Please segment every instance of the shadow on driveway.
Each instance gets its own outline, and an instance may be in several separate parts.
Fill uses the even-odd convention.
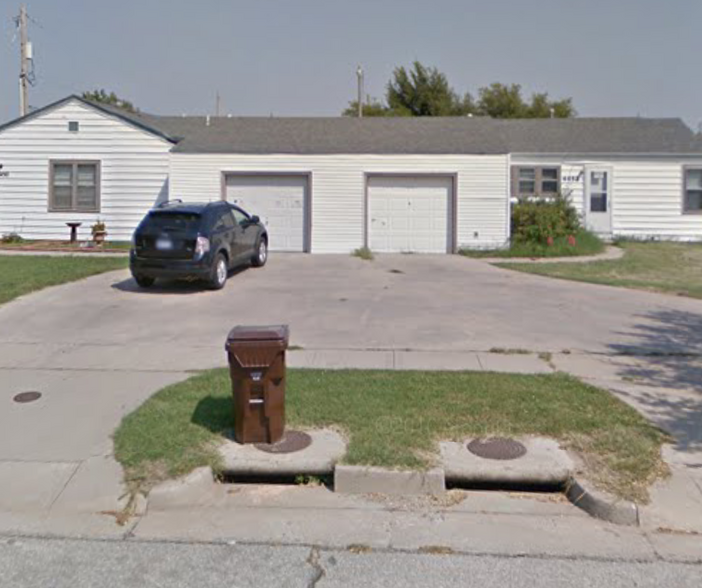
[[[154,294],[159,295],[170,294],[183,295],[196,294],[206,292],[212,292],[205,281],[201,280],[173,279],[158,279],[153,286],[146,288],[141,288],[132,277],[113,284],[111,287],[122,292],[144,294]],[[228,281],[232,279],[251,268],[246,266],[233,269],[229,271]],[[223,289],[232,285],[228,282]]]
[[[702,315],[674,310],[663,310],[640,316],[641,322],[625,334],[634,340],[634,345],[609,345],[614,354],[636,356],[633,361],[614,362],[619,366],[618,376],[634,385],[617,387],[617,393],[637,406],[661,427],[673,435],[676,440],[676,449],[687,452],[702,451]]]

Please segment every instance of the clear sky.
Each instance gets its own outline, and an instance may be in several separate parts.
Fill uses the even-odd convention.
[[[380,98],[394,67],[419,60],[446,73],[452,86],[461,93],[495,81],[521,83],[526,92],[547,91],[553,98],[572,97],[581,116],[680,116],[694,129],[702,119],[702,0],[133,0],[25,0],[31,17],[30,37],[34,45],[36,85],[30,92],[30,104],[36,108],[72,93],[97,88],[113,90],[146,111],[169,114],[214,112],[216,90],[220,90],[223,111],[238,115],[337,115],[355,95],[355,67],[360,62],[366,71],[366,92]],[[1,38],[0,43],[0,121],[17,116],[19,51],[12,18],[18,13],[20,0],[2,0],[0,7]]]

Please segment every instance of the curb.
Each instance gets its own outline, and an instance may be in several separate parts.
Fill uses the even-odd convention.
[[[428,495],[439,496],[446,492],[444,471],[441,467],[424,471],[405,471],[366,466],[336,465],[334,472],[334,490],[339,493],[346,494],[368,494],[377,493],[391,495]]]
[[[575,479],[571,478],[567,484],[565,491],[566,496],[573,505],[581,509],[591,516],[614,524],[628,526],[640,526],[639,508],[636,504],[627,500],[615,499],[599,491],[595,490],[588,485]]]

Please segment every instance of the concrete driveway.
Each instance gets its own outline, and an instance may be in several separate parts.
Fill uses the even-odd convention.
[[[113,508],[120,491],[120,471],[112,459],[109,435],[122,417],[160,387],[187,377],[189,370],[225,365],[224,342],[229,328],[240,323],[291,325],[292,344],[305,348],[296,355],[327,353],[367,366],[361,359],[391,353],[394,360],[407,350],[428,352],[440,362],[453,356],[457,367],[471,368],[473,359],[485,369],[511,357],[496,350],[526,349],[543,369],[561,368],[615,390],[620,396],[678,435],[687,466],[702,472],[702,363],[694,354],[702,355],[702,301],[550,279],[497,269],[483,262],[455,256],[386,255],[370,263],[349,256],[274,255],[264,269],[248,269],[232,276],[224,291],[212,292],[188,283],[168,283],[149,290],[139,290],[126,271],[109,273],[30,295],[0,307],[0,404],[0,478],[14,481],[0,499],[0,508],[23,509],[21,497],[38,484],[45,488],[42,497],[26,504],[48,516],[66,503],[92,513]],[[10,400],[18,391],[40,390],[45,396],[35,404],[17,405]],[[554,354],[550,365],[535,356],[541,351]]]
[[[8,367],[120,368],[141,369],[200,368],[223,361],[222,346],[229,328],[239,323],[290,323],[293,343],[311,349],[407,349],[467,351],[512,348],[557,352],[564,350],[609,353],[630,349],[670,352],[700,350],[702,329],[690,328],[702,322],[702,301],[549,279],[501,270],[478,261],[452,256],[381,256],[371,263],[347,256],[274,255],[265,269],[248,269],[232,277],[224,290],[215,292],[185,283],[168,283],[150,290],[139,290],[126,272],[115,272],[39,293],[0,307],[0,339],[2,363]]]

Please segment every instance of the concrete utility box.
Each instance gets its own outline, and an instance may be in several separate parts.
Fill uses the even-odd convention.
[[[228,354],[234,406],[235,428],[235,439],[240,443],[275,443],[283,437],[285,423],[285,396],[286,374],[285,354],[289,340],[289,329],[287,325],[279,326],[238,326],[231,330],[228,336],[225,348]]]

